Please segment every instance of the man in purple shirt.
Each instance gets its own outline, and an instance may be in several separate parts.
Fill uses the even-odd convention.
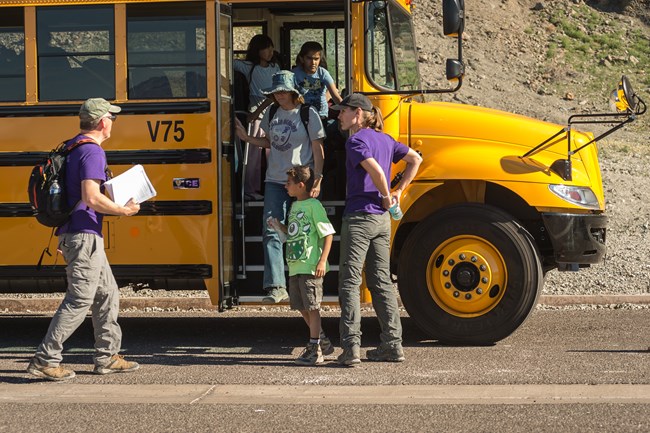
[[[387,209],[399,202],[402,191],[408,186],[416,174],[422,159],[416,152],[382,132],[383,122],[380,110],[372,104],[366,96],[361,94],[350,94],[341,103],[331,108],[340,111],[338,118],[341,129],[351,134],[345,145],[346,153],[347,194],[341,232],[339,279],[339,300],[341,308],[340,333],[343,352],[337,359],[341,365],[354,366],[360,364],[361,322],[359,289],[365,262],[365,272],[367,284],[372,296],[372,301],[381,329],[380,339],[381,343],[378,348],[367,351],[366,356],[371,361],[401,362],[405,360],[402,345],[402,331],[396,294],[393,288],[389,269],[391,224]],[[394,191],[390,191],[389,183],[391,164],[404,159],[406,166],[402,178]]]
[[[85,319],[87,312],[91,310],[95,338],[94,373],[105,374],[134,371],[140,367],[136,362],[126,361],[119,354],[122,335],[117,319],[119,308],[119,291],[105,253],[102,232],[102,219],[104,214],[127,216],[135,215],[141,207],[131,199],[124,207],[116,204],[103,194],[102,186],[106,179],[107,166],[105,152],[100,145],[110,137],[112,127],[121,108],[112,104],[101,98],[91,98],[83,103],[79,112],[81,132],[66,143],[70,146],[80,140],[87,139],[92,140],[73,149],[67,158],[65,182],[68,194],[68,204],[75,207],[68,223],[57,229],[58,247],[66,261],[67,291],[62,303],[53,317],[46,335],[29,364],[27,371],[34,376],[50,380],[65,380],[75,377],[75,371],[61,366],[63,344]]]

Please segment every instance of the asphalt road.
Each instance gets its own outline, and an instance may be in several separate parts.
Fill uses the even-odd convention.
[[[70,383],[52,383],[30,378],[23,370],[48,327],[50,316],[0,316],[0,432],[98,432],[119,430],[156,432],[229,431],[237,432],[304,431],[452,431],[650,432],[650,309],[604,309],[538,311],[515,334],[491,347],[444,346],[427,338],[408,317],[403,318],[406,362],[399,364],[363,362],[358,368],[341,368],[333,361],[317,367],[298,367],[292,363],[306,341],[306,326],[293,312],[245,310],[222,313],[129,313],[119,319],[124,333],[123,353],[143,366],[135,373],[99,377],[91,374],[92,328],[88,319],[67,343],[63,362],[78,373]],[[363,320],[363,353],[378,344],[378,323],[370,312]],[[326,314],[323,327],[336,343],[338,320],[335,312]]]

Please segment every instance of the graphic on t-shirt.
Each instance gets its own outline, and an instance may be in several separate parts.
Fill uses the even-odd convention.
[[[306,249],[308,243],[309,235],[311,228],[311,224],[304,211],[298,211],[287,228],[288,233],[287,248],[287,259],[293,261],[304,259],[306,259],[308,255]]]
[[[320,112],[322,103],[321,98],[321,94],[324,92],[323,87],[323,81],[319,78],[309,77],[305,77],[300,84],[300,85],[305,91],[304,97],[306,102],[313,106]]]
[[[318,78],[313,78],[305,77],[303,81],[303,82],[299,85],[305,89],[313,91],[319,91],[322,87],[322,83],[320,79]]]
[[[280,151],[288,151],[291,147],[290,139],[292,132],[297,131],[296,127],[294,123],[287,119],[281,119],[277,121],[274,120],[270,128],[271,132],[271,143],[272,147]]]

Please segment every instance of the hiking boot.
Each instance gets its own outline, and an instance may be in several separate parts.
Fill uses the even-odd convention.
[[[278,303],[284,301],[288,299],[288,294],[285,288],[279,287],[273,287],[263,299],[262,297],[262,303],[271,304]]]
[[[116,373],[122,373],[134,371],[140,368],[138,363],[131,361],[126,361],[122,355],[118,355],[116,354],[111,357],[110,361],[107,365],[103,366],[96,365],[93,372],[102,375]]]
[[[337,361],[340,365],[351,366],[355,366],[361,364],[360,355],[360,350],[359,346],[355,345],[349,348],[344,348],[342,353],[337,357]]]
[[[383,347],[381,346],[376,349],[368,350],[366,354],[367,358],[372,361],[397,362],[401,362],[405,361],[405,357],[402,348],[398,347]]]
[[[45,379],[55,381],[61,381],[71,379],[75,377],[76,375],[74,371],[60,366],[55,367],[43,366],[36,358],[32,358],[28,366],[26,371],[34,376]]]
[[[316,365],[321,363],[324,361],[321,350],[319,344],[313,343],[308,343],[306,347],[299,357],[295,359],[295,363],[299,365]]]
[[[322,354],[323,355],[331,355],[335,350],[334,346],[331,342],[329,338],[325,337],[321,337],[320,339],[320,343],[319,343]]]

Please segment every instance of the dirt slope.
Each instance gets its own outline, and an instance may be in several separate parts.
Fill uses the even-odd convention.
[[[463,86],[456,94],[439,96],[435,98],[498,109],[563,124],[570,114],[609,111],[608,96],[622,74],[626,74],[641,97],[650,104],[650,0],[606,0],[596,1],[570,0],[465,0],[466,14],[463,55],[467,70]],[[646,114],[624,130],[598,144],[610,224],[607,236],[608,256],[605,263],[577,273],[550,272],[547,276],[545,294],[650,293],[650,144],[650,114]],[[415,0],[416,35],[422,75],[428,85],[447,85],[443,79],[445,57],[456,57],[456,52],[442,35],[441,26],[440,0]],[[601,128],[588,128],[598,133]]]

